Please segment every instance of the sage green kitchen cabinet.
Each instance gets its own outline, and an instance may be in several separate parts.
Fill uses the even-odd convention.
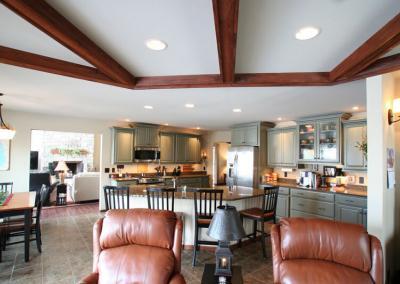
[[[183,134],[176,134],[175,153],[175,162],[180,163],[199,163],[200,161],[200,141],[198,136],[195,136]]]
[[[235,126],[231,129],[231,146],[259,146],[259,123],[252,123],[248,124]]]
[[[112,130],[112,164],[126,164],[133,163],[134,157],[134,129],[126,128],[118,128],[114,127]]]
[[[340,163],[342,159],[341,151],[342,143],[342,121],[348,119],[351,114],[335,114],[310,118],[298,121],[298,163]]]
[[[273,128],[267,130],[268,136],[267,144],[268,150],[268,165],[274,167],[280,166],[283,167],[297,167],[296,144],[297,142],[296,137],[297,128],[293,127],[290,128]]]
[[[343,222],[363,225],[366,229],[367,221],[367,197],[350,196],[337,194],[335,204],[335,220]]]
[[[335,197],[333,193],[327,193],[308,191],[300,189],[294,189],[292,188],[290,192],[290,217],[305,217],[320,218],[334,220],[335,216],[335,208],[334,199]]]
[[[137,126],[135,130],[135,147],[154,147],[158,148],[160,146],[159,137],[159,128],[156,126]]]
[[[175,136],[177,136],[173,133],[161,133],[160,136],[160,162],[163,163],[174,163],[175,161]]]
[[[350,171],[352,170],[363,171],[367,170],[367,161],[361,150],[356,147],[360,143],[367,140],[367,124],[366,120],[355,120],[353,121],[347,121],[343,123],[344,145],[344,170]]]

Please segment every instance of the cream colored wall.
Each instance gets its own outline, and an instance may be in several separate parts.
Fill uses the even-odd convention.
[[[203,136],[202,151],[206,152],[207,154],[207,164],[206,166],[208,174],[212,174],[212,148],[215,143],[224,142],[230,142],[231,140],[231,134],[229,130],[224,130],[220,131],[212,131],[208,132]]]
[[[396,260],[395,257],[398,253],[394,252],[396,247],[395,242],[397,238],[396,234],[399,230],[399,221],[396,213],[396,209],[399,205],[398,195],[399,187],[399,177],[397,174],[396,188],[391,190],[387,189],[387,148],[395,148],[396,152],[399,153],[399,141],[395,140],[397,135],[396,130],[397,126],[393,125],[389,126],[387,120],[387,112],[391,105],[395,95],[395,91],[398,87],[393,73],[373,77],[367,79],[367,109],[368,131],[368,175],[369,179],[368,186],[368,231],[380,239],[384,250],[385,260],[385,271],[394,274]],[[396,165],[400,160],[400,156],[396,155]]]
[[[96,145],[97,149],[101,150],[97,155],[97,165],[99,170],[110,166],[111,158],[111,132],[109,127],[115,124],[114,122],[68,117],[38,114],[23,112],[6,110],[3,114],[5,121],[11,125],[16,130],[16,134],[14,138],[11,142],[10,171],[0,171],[0,181],[10,181],[14,182],[14,192],[24,192],[29,190],[29,178],[31,130],[36,129],[41,130],[64,131],[72,132],[93,133],[99,138],[96,141],[101,145]],[[109,183],[108,175],[103,173],[101,176],[99,192],[102,198],[102,186]]]

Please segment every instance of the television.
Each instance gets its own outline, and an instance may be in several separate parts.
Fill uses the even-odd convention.
[[[30,170],[38,170],[39,164],[39,152],[37,151],[30,151]]]

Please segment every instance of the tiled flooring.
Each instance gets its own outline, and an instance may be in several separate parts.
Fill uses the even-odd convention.
[[[42,217],[42,239],[43,243],[42,254],[37,253],[36,242],[31,242],[31,259],[28,263],[24,263],[23,244],[19,245],[9,246],[3,254],[3,260],[0,264],[0,283],[76,283],[84,276],[90,273],[92,268],[92,224],[102,215],[98,211],[98,204],[88,204],[71,207],[44,209]],[[259,242],[246,245],[239,249],[234,250],[234,264],[241,266],[245,284],[272,283],[272,267],[270,246],[268,240],[267,245],[269,258],[265,261],[261,255],[261,246]],[[214,254],[203,250],[198,255],[198,265],[193,269],[191,265],[192,251],[184,250],[183,255],[182,272],[188,284],[200,283],[205,263],[214,263]]]

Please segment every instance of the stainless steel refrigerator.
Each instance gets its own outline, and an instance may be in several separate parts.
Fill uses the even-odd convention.
[[[234,185],[241,186],[258,188],[258,147],[240,146],[238,147],[231,147],[228,153],[227,164],[228,173],[227,174],[227,184],[230,186]]]

